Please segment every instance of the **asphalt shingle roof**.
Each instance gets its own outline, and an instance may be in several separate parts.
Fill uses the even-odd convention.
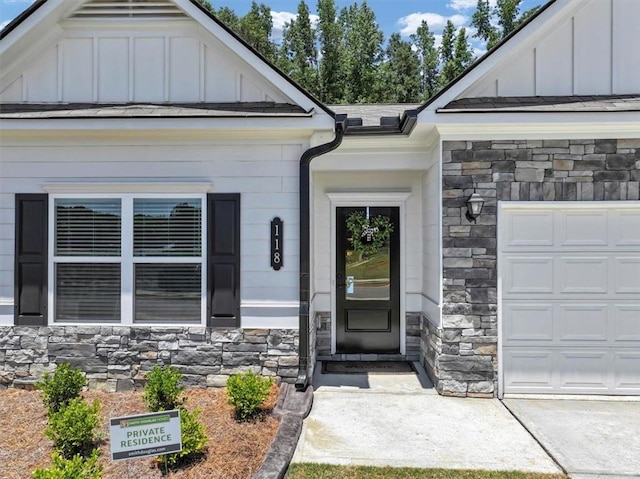
[[[401,117],[406,110],[412,110],[418,108],[420,104],[362,104],[340,105],[329,105],[329,108],[337,114],[347,114],[349,119],[358,118],[362,119],[362,126],[379,126],[381,117]]]
[[[640,111],[640,94],[627,95],[549,96],[507,97],[491,97],[465,98],[454,100],[437,112],[588,112],[627,111]]]
[[[0,104],[0,119],[35,119],[58,118],[151,118],[206,117],[302,117],[312,116],[312,112],[306,112],[297,105],[269,102],[239,102],[237,103],[192,103],[182,104],[178,103],[156,104],[106,104],[84,103],[41,104],[25,103],[14,103]]]

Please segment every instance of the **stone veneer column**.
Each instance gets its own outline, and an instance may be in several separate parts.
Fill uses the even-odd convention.
[[[422,355],[439,392],[446,395],[492,397],[497,393],[497,220],[497,201],[610,201],[639,199],[640,161],[640,139],[607,140],[568,140],[464,141],[444,142],[443,147],[443,304],[442,328],[435,327],[424,319]],[[466,200],[475,189],[485,200],[483,212],[474,225],[465,218]]]

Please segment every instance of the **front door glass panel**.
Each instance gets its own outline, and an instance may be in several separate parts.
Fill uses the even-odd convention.
[[[347,246],[345,250],[345,277],[346,281],[345,294],[347,300],[383,300],[388,301],[390,297],[390,282],[391,278],[390,259],[390,237],[393,227],[387,215],[373,214],[374,209],[367,207],[353,212],[347,216]]]

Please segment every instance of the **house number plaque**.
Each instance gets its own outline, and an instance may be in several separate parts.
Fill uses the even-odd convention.
[[[271,222],[271,267],[276,271],[282,268],[283,264],[283,221],[279,217],[275,217]]]

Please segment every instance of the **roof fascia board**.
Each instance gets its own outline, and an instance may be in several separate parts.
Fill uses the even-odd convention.
[[[280,89],[296,103],[307,111],[314,109],[324,112],[333,117],[334,113],[323,104],[311,97],[311,95],[285,76],[274,66],[229,29],[198,5],[191,0],[174,0],[176,4],[199,23],[201,27],[216,37],[232,51],[242,58],[253,68],[261,74],[270,82]]]
[[[495,67],[503,60],[511,55],[521,46],[531,41],[532,36],[539,28],[552,28],[553,24],[558,23],[552,21],[554,17],[560,19],[565,13],[585,6],[586,2],[577,2],[573,0],[551,0],[533,17],[520,28],[483,56],[426,103],[419,108],[418,122],[423,123],[428,120],[428,112],[441,108],[458,97],[473,84]]]
[[[51,118],[0,118],[0,131],[89,130],[101,129],[114,131],[124,129],[141,131],[148,130],[174,130],[178,131],[197,130],[209,130],[214,129],[218,131],[255,130],[275,131],[280,130],[333,130],[335,126],[333,118],[326,115],[307,117],[298,116],[285,118],[279,117],[217,117],[197,118],[189,117],[135,118],[125,117],[107,118],[85,117]]]

